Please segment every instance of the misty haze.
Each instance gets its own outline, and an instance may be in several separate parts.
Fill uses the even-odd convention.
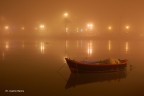
[[[33,95],[38,96],[42,95],[53,96],[132,96],[140,96],[144,95],[143,88],[144,90],[144,77],[143,79],[144,71],[144,62],[143,58],[144,54],[144,11],[143,13],[144,5],[143,7],[144,1],[140,0],[77,0],[29,0],[0,0],[0,94],[5,95],[17,95],[26,96]],[[116,58],[119,60],[127,60],[127,67],[123,70],[114,72],[82,73],[73,73],[64,58],[70,58],[77,61],[84,61],[88,62],[105,60],[109,58]],[[80,63],[75,63],[76,67]],[[88,70],[86,67],[84,71]]]

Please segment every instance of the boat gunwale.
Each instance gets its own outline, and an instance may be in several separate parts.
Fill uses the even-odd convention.
[[[90,66],[116,66],[127,65],[127,61],[124,62],[119,64],[103,64],[99,63],[89,64],[84,63],[74,60],[73,60],[69,58],[64,58],[67,60],[65,61],[70,61],[75,64],[79,65]]]

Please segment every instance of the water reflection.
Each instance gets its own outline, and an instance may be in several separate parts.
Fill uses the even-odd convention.
[[[44,54],[45,52],[45,43],[44,42],[40,42],[40,48],[41,54]]]
[[[108,43],[108,49],[110,52],[112,47],[111,46],[111,40],[109,40]]]
[[[64,62],[66,57],[67,59],[68,55],[67,51],[68,49],[68,40],[65,40],[65,51]]]
[[[88,56],[91,56],[93,52],[93,45],[92,41],[89,41],[87,46],[87,50]]]
[[[71,73],[69,78],[65,87],[65,89],[70,89],[68,88],[74,87],[85,84],[93,83],[104,82],[109,81],[113,82],[116,81],[120,82],[119,81],[126,78],[127,76],[127,71],[125,70],[116,72],[102,73],[91,73],[81,74]]]
[[[5,58],[5,54],[6,53],[2,52],[2,60],[6,59]]]
[[[73,44],[73,41],[65,40],[65,55],[62,57],[68,57],[70,56],[75,58],[76,57],[83,58],[81,59],[86,58],[92,59],[95,58],[96,55],[98,58],[107,58],[108,56],[110,57],[114,57],[118,58],[120,56],[115,57],[117,56],[116,55],[114,51],[118,51],[121,52],[118,50],[122,50],[124,53],[123,55],[128,53],[129,49],[129,42],[123,41],[125,42],[118,42],[110,40],[105,41],[100,43],[95,42],[97,41],[91,40],[76,40]],[[79,53],[75,55],[74,53]],[[101,55],[101,57],[99,56],[97,55]],[[96,49],[97,46],[97,51]],[[103,52],[100,51],[102,50]],[[116,54],[119,55],[121,54]],[[114,54],[115,56],[113,56]]]
[[[9,41],[6,41],[5,44],[6,51],[7,50],[10,48]]]
[[[110,40],[106,41],[107,43],[108,44],[102,43],[101,44],[93,43],[96,41],[89,40],[91,41],[77,40],[74,45],[72,45],[70,41],[66,40],[64,42],[64,46],[62,46],[66,49],[64,49],[65,51],[64,56],[61,58],[66,57],[68,57],[70,55],[71,57],[71,53],[74,53],[71,51],[75,51],[73,50],[72,50],[71,46],[77,46],[76,47],[78,49],[74,49],[82,55],[80,56],[84,55],[83,56],[85,55],[87,57],[92,57],[93,53],[95,56],[94,51],[96,46],[98,46],[98,47],[103,49],[103,47],[106,52],[107,50],[107,53],[104,54],[107,54],[109,52],[112,52],[112,41]],[[13,50],[15,50],[15,48],[19,47],[24,49],[26,45],[27,42],[23,40],[24,41],[17,42],[21,44],[16,44],[18,43],[13,41],[7,40],[5,40],[1,42],[1,45],[2,51],[7,50],[8,50],[12,47],[14,47]],[[38,47],[38,52],[39,50],[41,54],[45,54],[46,49],[47,45],[48,44],[43,41],[39,41],[36,44],[37,49]],[[123,49],[125,53],[128,54],[129,48],[129,42],[124,42],[123,45],[125,46],[122,46],[122,51]],[[98,51],[97,54],[99,53]],[[74,47],[72,47],[74,48],[76,48]]]
[[[25,41],[22,41],[22,48],[25,48]]]
[[[67,51],[68,45],[68,40],[66,40],[65,43],[65,48]]]
[[[17,87],[24,88],[26,87],[30,89],[28,91],[33,88],[27,85],[28,82],[31,86],[36,85],[35,88],[39,90],[40,94],[44,92],[40,89],[44,88],[50,92],[53,92],[54,89],[57,94],[61,90],[61,95],[70,95],[69,91],[64,90],[71,87],[73,95],[79,94],[79,91],[76,91],[78,85],[78,90],[87,90],[87,92],[83,92],[83,94],[89,93],[93,93],[94,96],[99,95],[98,91],[102,93],[103,92],[109,93],[118,92],[121,90],[127,93],[130,90],[135,91],[142,93],[141,88],[140,92],[139,89],[143,86],[144,82],[143,78],[141,78],[143,75],[143,58],[144,54],[143,51],[144,47],[143,42],[138,42],[138,45],[136,41],[129,41],[101,40],[91,40],[93,41],[85,40],[64,40],[58,41],[60,40],[54,40],[50,41],[50,44],[45,42],[45,40],[20,40],[4,39],[6,40],[1,40],[0,45],[0,57],[1,62],[0,66],[1,70],[1,83],[2,87],[4,86],[8,88]],[[130,70],[135,69],[127,74],[127,72],[97,74],[99,73],[89,74],[72,74],[70,75],[70,71],[67,65],[63,64],[63,60],[62,60],[64,56],[69,56],[75,59],[81,60],[88,56],[88,53],[90,57],[91,55],[90,60],[101,59],[108,57],[109,55],[128,59],[129,63],[133,65]],[[57,72],[60,67],[60,71],[65,80],[69,75],[69,79],[66,84]],[[91,90],[92,87],[98,89],[97,92],[95,90]],[[8,76],[10,72],[14,76]],[[9,80],[11,84],[7,84],[7,80]],[[134,55],[126,55],[126,53],[131,54],[136,54]],[[19,80],[17,79],[23,76],[23,78]],[[30,91],[35,93],[35,90]],[[108,91],[107,88],[111,88]],[[112,94],[108,96],[113,96]],[[133,82],[137,82],[136,84]],[[72,87],[76,87],[75,89]],[[134,46],[137,45],[137,47]],[[35,70],[30,70],[33,69]]]
[[[82,48],[83,46],[83,40],[77,40],[77,48]]]
[[[125,43],[125,47],[126,55],[128,53],[129,49],[129,42],[127,42]]]

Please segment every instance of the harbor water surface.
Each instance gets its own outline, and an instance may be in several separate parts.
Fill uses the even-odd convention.
[[[0,44],[0,94],[8,96],[16,94],[22,96],[63,96],[142,96],[144,88],[144,41],[140,40],[98,40],[39,40],[29,40],[1,39]],[[109,58],[113,58],[128,59],[128,64],[127,69],[121,72],[105,73],[79,74],[72,74],[69,69],[65,61],[65,57],[67,57],[78,60],[100,60]],[[7,90],[23,90],[24,92],[15,93],[13,92],[4,92]]]

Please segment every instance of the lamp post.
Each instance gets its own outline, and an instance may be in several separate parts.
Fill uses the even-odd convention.
[[[68,21],[69,13],[65,12],[63,15],[64,17],[65,29],[65,33],[69,32],[68,31]]]

